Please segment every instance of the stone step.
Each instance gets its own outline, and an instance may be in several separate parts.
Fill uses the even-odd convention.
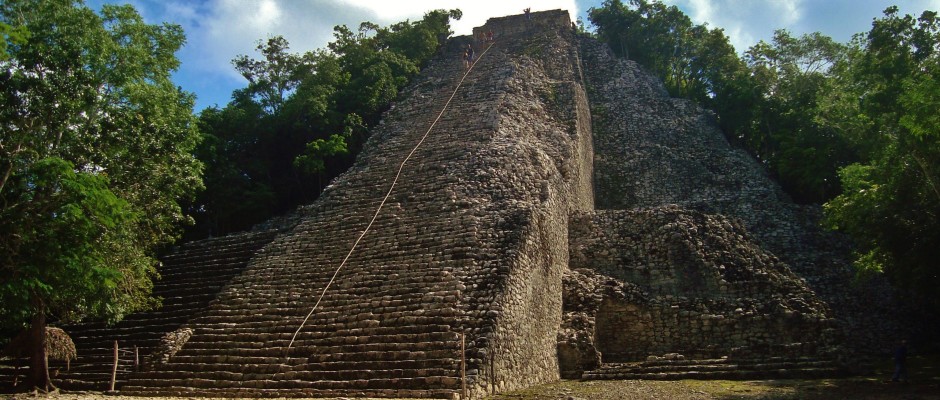
[[[209,389],[216,388],[220,389],[235,388],[268,389],[282,388],[286,389],[295,388],[360,390],[375,389],[433,389],[456,388],[460,379],[452,376],[435,376],[404,378],[383,378],[343,380],[308,380],[304,379],[286,380],[274,380],[274,376],[267,376],[260,374],[237,376],[250,379],[228,379],[196,377],[192,377],[173,379],[160,379],[138,378],[132,379],[126,384],[136,386],[154,388],[179,386],[197,389]],[[140,395],[133,389],[122,387],[122,391],[134,395]],[[288,397],[284,395],[279,397]]]
[[[373,350],[344,353],[320,354],[305,355],[308,361],[312,363],[329,362],[362,361],[398,361],[451,358],[459,357],[459,350],[448,348],[432,348],[424,350],[409,350],[406,346],[405,348],[377,351]],[[172,370],[174,364],[241,364],[256,367],[281,365],[287,361],[284,356],[246,356],[223,354],[201,355],[193,355],[187,354],[185,349],[175,355],[161,370]]]
[[[605,366],[600,369],[598,373],[604,373],[608,371],[617,372],[630,372],[637,371],[647,373],[672,372],[699,371],[729,371],[746,369],[755,371],[798,368],[811,368],[832,366],[832,363],[827,361],[816,361],[814,362],[778,362],[756,363],[731,363],[705,364],[663,365],[650,365],[619,367]]]
[[[256,252],[258,248],[263,247],[269,240],[259,240],[255,241],[246,241],[232,244],[225,247],[210,247],[212,246],[184,249],[180,249],[175,252],[164,255],[161,259],[164,268],[181,272],[184,270],[177,267],[187,265],[198,264],[213,260],[222,260],[241,259],[251,255]]]
[[[247,256],[240,259],[225,263],[212,262],[204,265],[190,264],[181,265],[187,270],[174,273],[166,273],[160,270],[161,278],[154,281],[156,287],[158,285],[170,288],[184,286],[204,281],[215,283],[225,281],[240,273],[250,260]]]
[[[361,328],[337,326],[324,326],[319,328],[331,328],[332,330],[313,331],[318,327],[308,325],[298,334],[297,339],[306,343],[322,340],[336,340],[336,338],[356,338],[355,341],[364,340],[358,338],[375,338],[379,340],[384,337],[405,337],[403,335],[434,335],[442,340],[452,337],[455,342],[458,336],[451,325],[441,324],[424,324],[420,325],[378,326]],[[201,348],[204,343],[209,343],[208,347],[219,345],[224,345],[232,333],[230,326],[216,328],[205,326],[199,328],[198,334],[191,338],[187,347],[192,348]],[[277,331],[268,330],[260,333],[255,330],[242,331],[246,334],[268,334],[264,337],[266,341],[281,340],[290,340],[296,330],[296,326],[283,326]],[[242,343],[242,347],[261,348],[268,347],[269,343],[262,341],[251,341]]]
[[[331,342],[322,341],[312,344],[307,341],[297,340],[291,348],[291,354],[297,355],[302,354],[320,353],[329,351],[344,352],[393,350],[406,349],[422,350],[427,349],[446,349],[455,348],[455,341],[441,342],[401,342],[367,343],[335,344],[343,342],[345,338],[339,338]],[[177,354],[195,356],[204,355],[208,356],[219,355],[224,355],[254,357],[279,357],[283,356],[289,342],[285,340],[276,343],[270,341],[266,342],[267,348],[244,348],[244,345],[233,342],[225,343],[201,342],[187,343],[186,349]]]
[[[301,366],[293,368],[287,367],[278,369],[266,368],[264,373],[258,368],[240,364],[219,364],[207,365],[193,364],[187,365],[188,369],[160,370],[147,373],[146,379],[166,382],[181,379],[202,379],[226,381],[240,381],[268,379],[278,381],[302,380],[307,381],[344,381],[386,379],[441,377],[459,377],[459,369],[451,363],[446,363],[447,368],[435,367],[392,369],[383,368],[377,369],[322,369],[309,370]]]
[[[207,271],[223,273],[230,273],[232,267],[244,264],[257,254],[262,246],[253,247],[233,252],[224,254],[212,253],[207,253],[204,255],[189,255],[185,258],[179,258],[175,260],[161,260],[162,265],[157,269],[162,278],[170,278],[181,279],[197,277],[200,271]]]
[[[172,276],[187,276],[192,275],[192,270],[188,267],[202,267],[209,270],[214,265],[223,266],[237,264],[249,259],[266,243],[257,243],[255,244],[247,244],[243,247],[234,248],[230,250],[207,249],[169,255],[160,261],[164,264],[158,269],[161,273],[161,275],[166,274]]]
[[[76,342],[77,348],[82,348],[86,346],[94,346],[100,343],[112,343],[108,346],[113,345],[114,340],[121,342],[143,340],[150,340],[154,338],[160,338],[163,334],[177,329],[188,319],[186,315],[182,313],[171,317],[166,317],[161,320],[140,321],[132,325],[124,325],[115,327],[110,329],[102,328],[91,330],[75,330],[71,336]],[[133,347],[133,342],[129,344]]]
[[[661,380],[682,379],[734,379],[804,377],[836,376],[841,373],[841,369],[833,361],[825,360],[795,359],[755,360],[702,359],[704,360],[683,360],[665,361],[661,360],[645,362],[627,363],[606,363],[596,370],[585,372],[581,378],[586,380],[601,379],[657,379]]]
[[[153,311],[131,314],[116,325],[110,326],[100,323],[83,324],[64,327],[76,343],[79,356],[66,372],[64,363],[51,362],[51,366],[59,368],[59,374],[55,381],[61,383],[61,387],[72,390],[105,390],[110,378],[113,359],[113,341],[119,340],[122,351],[132,349],[134,345],[138,345],[140,361],[144,362],[164,334],[177,329],[195,315],[204,311],[222,287],[235,276],[243,271],[249,259],[277,235],[273,232],[265,233],[239,234],[226,237],[210,239],[182,246],[173,253],[161,257],[162,265],[157,268],[163,278],[154,282],[153,295],[164,298],[163,307]],[[126,374],[133,367],[133,355],[122,352],[118,377],[120,383]]]
[[[583,373],[582,380],[672,380],[695,379],[703,380],[714,379],[740,380],[757,379],[788,379],[803,378],[812,379],[842,376],[846,373],[840,369],[833,367],[825,368],[810,368],[767,370],[754,371],[748,370],[703,371],[699,370],[667,372],[632,372],[596,374],[592,371]]]
[[[350,323],[381,318],[383,325],[396,325],[396,321],[411,318],[416,319],[416,323],[431,323],[438,319],[446,323],[452,320],[447,318],[457,314],[456,297],[438,296],[443,298],[434,300],[430,299],[423,301],[439,301],[433,307],[423,306],[415,297],[421,294],[401,295],[375,296],[383,301],[407,300],[404,304],[396,307],[378,307],[367,312],[362,311],[353,298],[337,297],[322,300],[319,310],[310,316],[313,321],[330,321],[334,323]],[[238,304],[234,302],[227,302],[228,306],[215,305],[211,313],[199,317],[198,322],[202,324],[224,324],[234,330],[240,329],[249,331],[259,328],[296,325],[304,317],[301,313],[306,307],[288,303],[283,305],[275,304]],[[310,326],[319,326],[317,323]]]
[[[144,386],[136,384],[129,384],[121,387],[121,394],[140,396],[209,397],[225,397],[234,398],[257,397],[267,398],[278,397],[329,398],[350,396],[351,391],[343,389],[331,389],[303,388],[304,384],[300,382],[294,382],[295,388],[282,388],[270,389],[260,388],[198,389],[186,386],[167,385],[156,387]],[[357,388],[353,393],[358,397],[387,398],[419,398],[456,399],[459,393],[458,389],[377,389]],[[323,386],[329,386],[327,382]]]
[[[317,334],[299,335],[296,344],[309,348],[325,349],[339,346],[393,344],[409,344],[438,343],[442,345],[446,343],[459,343],[459,336],[453,332],[441,330],[429,330],[419,333],[406,333],[384,334],[364,332],[353,334],[332,334],[328,332]],[[186,346],[188,354],[208,354],[218,350],[225,350],[230,354],[237,353],[241,355],[281,355],[280,350],[273,350],[270,342],[245,342],[236,347],[234,343],[235,337],[224,335],[199,335],[197,340],[190,339]],[[253,347],[244,347],[249,344]],[[285,336],[286,340],[291,336]]]

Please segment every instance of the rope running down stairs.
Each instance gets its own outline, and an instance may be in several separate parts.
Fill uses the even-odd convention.
[[[407,156],[400,165],[397,173],[390,186],[388,191],[380,203],[369,223],[356,240],[351,248],[332,276],[330,280],[321,292],[316,302],[292,336],[291,340],[286,350],[286,355],[289,359],[289,351],[297,336],[313,313],[315,312],[325,294],[335,280],[338,274],[350,257],[362,239],[370,229],[395,187],[397,183],[405,165],[425,140],[448,107],[460,88],[466,78],[477,64],[494,44],[491,43],[470,66],[460,80],[439,114],[431,124],[426,132]]]

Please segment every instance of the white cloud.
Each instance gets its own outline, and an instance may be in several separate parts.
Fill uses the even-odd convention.
[[[170,21],[196,21],[199,17],[197,7],[191,3],[173,2],[165,2],[163,5],[165,9],[164,19],[165,18]]]
[[[700,23],[704,21],[711,21],[715,19],[715,8],[710,0],[689,0],[689,6],[691,13],[690,17],[692,20]]]
[[[778,17],[781,22],[785,25],[791,25],[801,19],[802,15],[802,0],[781,0],[779,1],[770,1],[769,5],[771,8],[770,13],[779,12]]]
[[[665,3],[679,6],[697,24],[706,23],[712,28],[722,28],[738,52],[743,52],[762,38],[770,37],[775,29],[789,28],[801,20],[804,10],[804,0],[664,0]]]
[[[256,56],[255,47],[258,41],[276,35],[283,35],[291,45],[291,51],[302,52],[325,47],[331,39],[334,25],[346,25],[354,29],[365,20],[385,25],[407,19],[414,20],[422,18],[425,12],[435,9],[462,9],[462,20],[451,22],[456,35],[470,34],[473,27],[483,25],[488,18],[520,13],[531,4],[528,0],[486,1],[469,2],[457,0],[378,1],[374,0],[214,0],[205,4],[198,18],[188,2],[167,1],[163,12],[176,14],[175,22],[185,19],[191,23],[184,24],[189,40],[184,56],[192,66],[209,74],[219,74],[235,80],[242,79],[230,64],[231,59],[241,54]],[[545,0],[531,7],[535,11],[554,9],[568,9],[574,16],[578,8],[574,0]]]

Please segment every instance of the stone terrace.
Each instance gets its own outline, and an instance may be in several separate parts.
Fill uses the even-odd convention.
[[[498,42],[482,57],[427,140],[404,169],[396,189],[288,353],[287,346],[295,330],[379,204],[401,162],[434,120],[464,72],[459,53],[469,38],[456,38],[384,117],[352,169],[335,181],[316,203],[301,210],[299,224],[267,246],[242,274],[234,278],[205,313],[187,324],[195,333],[177,354],[154,371],[138,375],[122,387],[123,393],[222,396],[309,396],[452,397],[460,391],[460,332],[466,333],[467,382],[472,395],[517,388],[558,378],[554,336],[561,317],[561,278],[567,263],[567,212],[592,205],[590,162],[591,135],[576,49],[565,11],[536,13],[530,22],[519,16],[490,21]],[[507,33],[498,29],[502,24],[527,26],[525,30]]]

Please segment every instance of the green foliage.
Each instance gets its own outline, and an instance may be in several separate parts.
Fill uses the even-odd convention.
[[[235,67],[248,81],[247,87],[234,93],[232,102],[222,109],[206,109],[200,116],[200,129],[205,139],[196,154],[206,165],[205,179],[207,188],[191,206],[197,220],[197,227],[189,233],[194,237],[221,234],[245,229],[270,217],[315,199],[330,179],[347,169],[365,141],[368,133],[401,90],[419,71],[451,34],[449,20],[461,18],[460,10],[428,12],[419,22],[404,21],[384,28],[368,22],[362,23],[356,32],[343,25],[334,29],[335,39],[327,48],[303,54],[290,53],[289,44],[283,37],[276,36],[257,46],[261,58],[256,60],[244,55],[232,60]]]
[[[258,43],[256,50],[264,56],[264,60],[254,60],[245,55],[240,55],[231,62],[240,74],[248,80],[249,84],[245,91],[256,98],[269,114],[279,112],[285,100],[285,95],[297,87],[299,75],[302,71],[301,66],[304,61],[300,55],[288,53],[289,45],[286,39],[281,36],[271,37],[266,43]]]
[[[27,170],[12,176],[7,188],[9,195],[5,200],[16,203],[19,207],[5,207],[0,215],[0,230],[4,238],[2,251],[5,266],[12,266],[0,283],[0,300],[4,317],[9,321],[26,321],[35,313],[34,303],[38,298],[49,313],[65,319],[77,319],[86,315],[118,317],[124,312],[153,305],[147,295],[151,286],[150,279],[155,273],[153,266],[136,245],[134,231],[140,217],[125,200],[118,197],[109,189],[107,177],[98,173],[76,171],[70,162],[53,157],[35,161]]]
[[[324,160],[326,157],[348,153],[348,149],[344,136],[335,134],[330,136],[327,140],[321,139],[317,139],[307,144],[303,153],[294,160],[295,166],[299,168],[303,171],[310,174],[318,174],[324,172],[326,168]]]
[[[13,47],[24,44],[29,35],[25,26],[12,26],[4,22],[0,22],[0,61],[5,61],[11,58],[7,50],[8,47]]]
[[[674,6],[667,6],[658,1],[630,0],[628,6],[620,0],[606,0],[601,8],[592,8],[589,12],[589,19],[597,28],[597,37],[608,43],[616,55],[631,59],[642,65],[661,78],[672,95],[692,99],[707,106],[723,93],[721,87],[728,76],[742,69],[743,65],[721,29],[710,29],[704,25],[693,25],[691,19]]]
[[[744,145],[767,165],[787,191],[798,201],[812,203],[824,202],[840,192],[837,176],[837,169],[856,160],[855,152],[836,127],[830,125],[820,116],[823,111],[820,101],[832,90],[833,67],[845,58],[846,47],[817,32],[793,38],[787,31],[777,30],[771,44],[762,41],[749,49],[745,55],[755,93],[750,120],[741,122],[748,127],[742,137]]]
[[[827,221],[831,227],[850,233],[859,245],[858,265],[869,271],[881,271],[913,297],[940,307],[940,298],[935,289],[940,282],[940,274],[936,262],[940,252],[940,122],[937,115],[940,99],[938,68],[940,64],[940,26],[935,12],[927,11],[918,18],[897,15],[897,7],[888,7],[883,18],[874,21],[870,33],[856,36],[848,58],[840,65],[839,92],[831,96],[832,119],[848,119],[840,127],[862,156],[859,163],[845,167],[840,172],[844,192],[826,205]]]
[[[177,237],[180,223],[188,221],[178,203],[200,189],[200,164],[191,153],[198,139],[192,114],[193,96],[178,89],[168,77],[180,65],[174,54],[186,40],[179,25],[147,25],[131,6],[104,5],[100,15],[79,3],[63,0],[13,0],[0,3],[0,23],[28,33],[8,42],[0,78],[0,233],[0,318],[6,326],[23,326],[32,315],[45,314],[68,321],[97,316],[113,320],[156,303],[149,298],[154,265],[153,248]]]

